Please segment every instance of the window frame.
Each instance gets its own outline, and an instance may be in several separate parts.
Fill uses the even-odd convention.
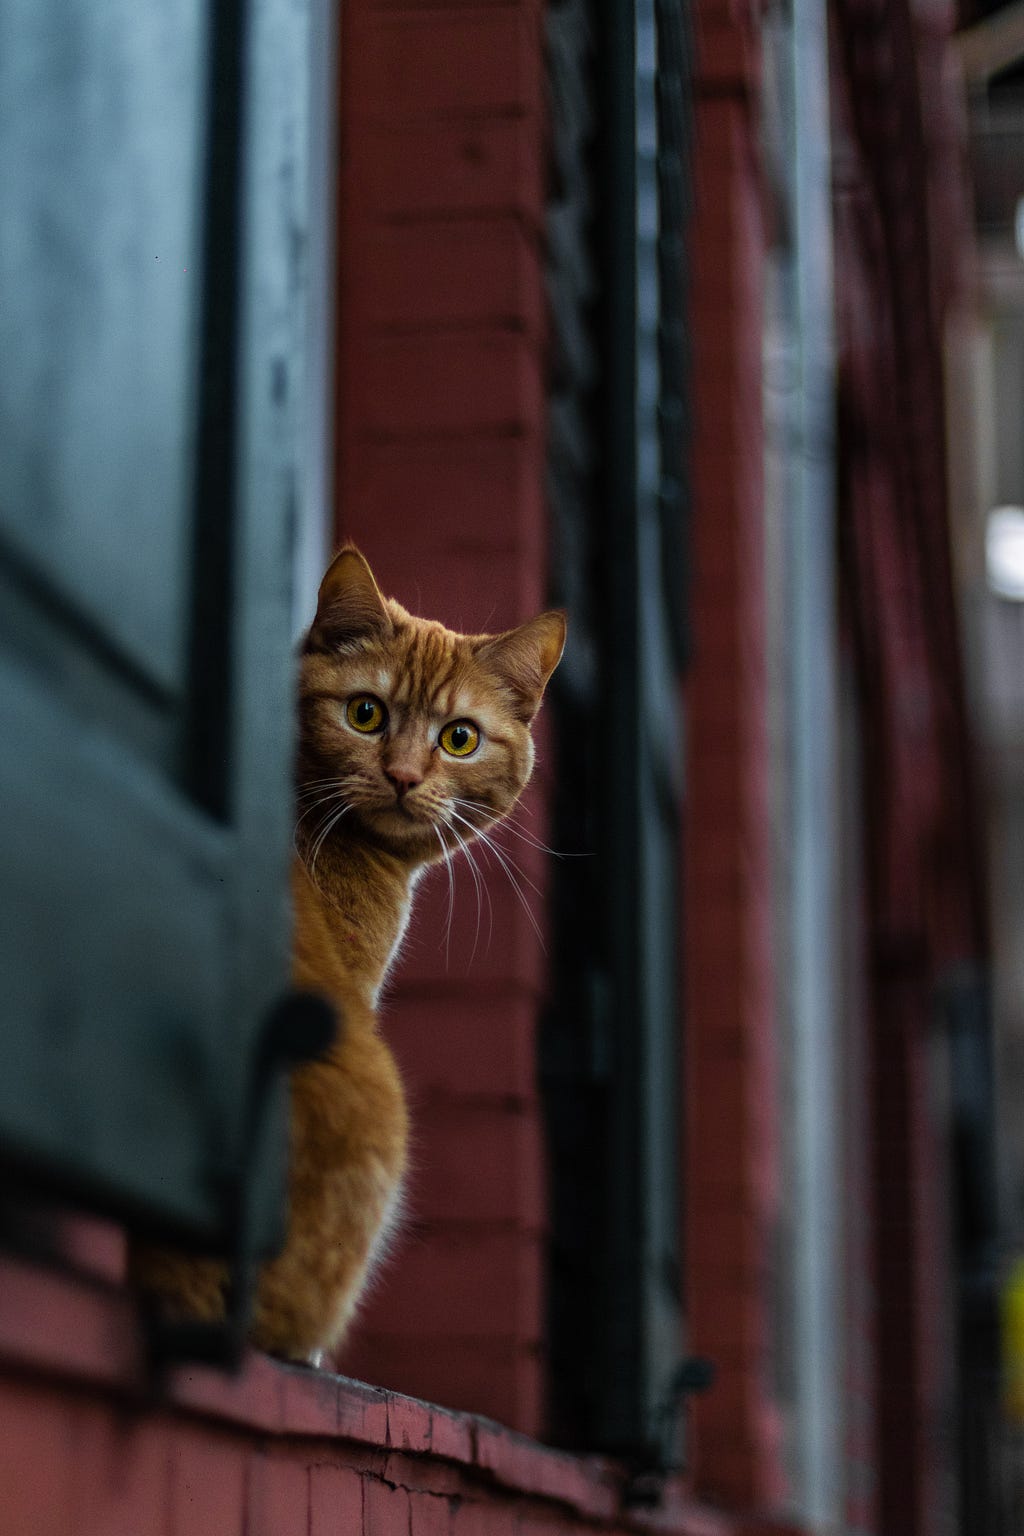
[[[674,0],[606,0],[590,14],[581,7],[573,65],[554,55],[554,162],[575,153],[574,174],[601,203],[588,231],[595,284],[574,290],[557,267],[559,244],[553,241],[548,271],[556,337],[549,472],[557,600],[573,609],[567,655],[553,683],[560,764],[553,823],[556,846],[593,852],[589,867],[562,866],[556,875],[554,992],[541,1032],[541,1064],[551,1166],[552,1230],[549,1270],[550,1383],[555,1438],[574,1447],[624,1454],[640,1467],[664,1469],[679,1459],[678,1408],[685,1335],[681,1253],[681,826],[684,796],[681,673],[687,655],[688,363],[685,328],[685,229],[689,203],[689,36],[684,9]],[[559,134],[558,67],[571,79],[589,78],[599,135],[591,147]],[[582,331],[590,343],[592,367],[576,365],[556,338]],[[601,41],[594,60],[588,59],[587,24]]]

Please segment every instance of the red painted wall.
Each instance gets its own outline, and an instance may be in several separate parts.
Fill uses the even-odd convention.
[[[499,5],[381,6],[354,0],[343,7],[337,493],[340,530],[361,544],[385,589],[414,611],[467,631],[511,627],[545,606],[543,209],[544,147],[542,13],[534,0]],[[464,864],[455,866],[451,932],[447,876],[440,870],[427,879],[386,1010],[386,1031],[401,1061],[413,1108],[414,1144],[408,1223],[394,1263],[383,1272],[343,1364],[356,1374],[436,1401],[482,1411],[528,1433],[542,1430],[544,1195],[533,1034],[546,973],[541,945],[507,877],[487,855],[478,856],[487,891],[479,924],[474,884]],[[542,925],[544,866],[525,844],[506,836],[504,843],[524,870],[523,891]],[[540,766],[529,796],[529,827],[542,835],[547,764],[540,728]]]
[[[686,1124],[687,1296],[692,1348],[717,1361],[718,1383],[695,1409],[694,1481],[701,1494],[732,1509],[770,1510],[782,1495],[777,1416],[770,1395],[769,1246],[778,1175],[771,927],[764,545],[761,288],[765,253],[758,144],[758,36],[751,17],[707,2],[700,8],[700,66],[697,88],[697,215],[692,232],[694,263],[693,311],[695,371],[694,659],[687,687],[689,768],[686,832]]]
[[[873,1474],[869,1495],[879,1529],[914,1536],[947,1528],[954,1499],[956,1448],[947,1429],[957,1413],[953,1313],[956,1278],[951,1213],[951,1137],[934,1088],[943,1044],[937,1026],[937,996],[951,963],[985,964],[986,940],[970,736],[965,722],[956,605],[950,567],[942,348],[944,311],[968,264],[970,237],[962,197],[963,114],[943,55],[950,15],[918,16],[911,5],[894,5],[880,29],[876,10],[862,0],[842,0],[835,6],[832,90],[842,155],[834,202],[840,414],[841,577],[858,684],[866,887],[864,1044],[868,1240],[858,1257],[868,1264],[874,1326],[864,1339],[868,1390],[858,1405],[867,1436],[856,1449]]]

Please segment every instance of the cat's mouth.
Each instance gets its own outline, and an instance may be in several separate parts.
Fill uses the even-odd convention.
[[[406,806],[403,802],[397,802],[385,808],[384,814],[397,823],[406,826],[422,826],[430,824],[431,818],[418,811],[413,807]]]
[[[378,802],[362,807],[365,818],[389,831],[430,832],[436,824],[438,815],[436,808],[403,798]]]
[[[418,823],[424,823],[433,820],[430,809],[415,801],[410,801],[407,796],[387,801],[379,808],[385,812],[397,817],[401,820]]]
[[[438,844],[436,813],[424,806],[397,800],[391,801],[378,800],[360,805],[356,816],[363,826],[365,835],[395,856],[421,862],[428,860]]]

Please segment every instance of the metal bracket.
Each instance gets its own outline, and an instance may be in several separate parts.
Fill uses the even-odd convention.
[[[682,1470],[673,1450],[677,1424],[687,1398],[707,1391],[714,1383],[716,1372],[715,1363],[705,1357],[693,1356],[681,1361],[672,1377],[665,1396],[655,1413],[655,1434],[652,1454],[646,1462],[633,1462],[623,1492],[623,1504],[629,1508],[655,1508],[662,1502],[666,1480],[671,1473]]]
[[[225,1316],[219,1321],[173,1320],[149,1313],[146,1323],[151,1369],[158,1378],[171,1366],[189,1361],[206,1364],[230,1371],[238,1370],[244,1352],[253,1305],[257,1271],[252,1230],[253,1172],[264,1134],[267,1114],[274,1100],[273,1089],[281,1074],[324,1055],[337,1037],[339,1025],[335,1008],[318,994],[297,991],[287,994],[270,1012],[260,1032],[253,1057],[238,1170],[225,1186],[223,1228],[231,1264]]]

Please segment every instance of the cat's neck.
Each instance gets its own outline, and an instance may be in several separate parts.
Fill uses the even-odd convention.
[[[369,1006],[373,1008],[401,942],[409,919],[413,889],[421,869],[338,829],[327,846],[319,852],[312,873],[303,861],[302,872],[324,920],[324,936],[331,949],[332,970],[338,970]]]

